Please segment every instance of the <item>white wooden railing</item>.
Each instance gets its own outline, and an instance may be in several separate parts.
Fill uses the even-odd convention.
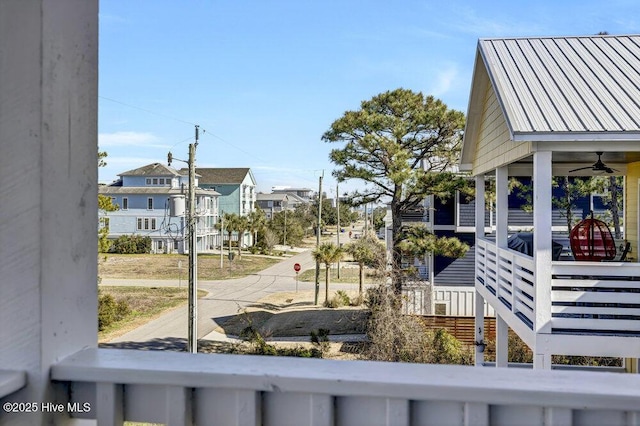
[[[556,332],[592,332],[600,334],[631,335],[640,335],[640,264],[621,262],[552,262],[552,329]]]
[[[531,328],[533,327],[535,304],[534,292],[535,280],[533,258],[512,250],[498,248],[493,241],[478,237],[476,247],[476,282],[485,287],[504,305],[515,314]]]
[[[342,425],[510,425],[578,424],[583,425],[637,425],[640,418],[640,376],[616,373],[524,370],[519,369],[387,363],[364,361],[338,361],[238,355],[218,355],[101,349],[86,349],[52,366],[52,379],[67,387],[73,407],[91,407],[87,411],[75,413],[78,418],[98,418],[98,425],[121,425],[123,420],[165,423],[169,425],[201,424],[206,425],[263,425],[267,426]]]

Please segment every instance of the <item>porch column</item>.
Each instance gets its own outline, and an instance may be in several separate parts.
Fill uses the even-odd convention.
[[[537,335],[551,333],[551,278],[552,242],[552,153],[547,151],[533,153],[533,216],[534,232],[533,245],[534,249],[535,279],[534,289],[535,307],[534,331]],[[536,343],[534,349],[534,368],[550,369],[550,352]],[[536,342],[544,340],[537,336]]]
[[[484,316],[484,299],[478,291],[475,291],[475,343],[476,341],[475,365],[482,366],[484,362],[484,352],[486,341],[485,337]],[[485,179],[484,175],[479,175],[475,177],[475,230],[476,240],[481,237],[484,237],[485,217]],[[474,276],[477,275],[477,265],[474,271]],[[475,286],[481,285],[476,281]]]
[[[495,172],[496,210],[496,246],[500,249],[507,249],[508,231],[508,167],[498,167]],[[496,367],[507,367],[508,361],[508,327],[506,322],[500,315],[496,314]],[[498,284],[496,290],[496,297],[503,297],[509,300],[513,299],[510,295],[500,290],[500,284]],[[504,273],[498,271],[499,276]]]
[[[0,266],[2,294],[0,301],[0,364],[1,368],[27,372],[27,385],[4,401],[66,403],[69,391],[61,384],[53,384],[50,379],[50,366],[80,349],[97,346],[97,124],[98,56],[98,0],[31,0],[27,1],[0,1],[0,38],[2,46],[0,65],[0,197]],[[45,413],[38,411],[30,413],[0,413],[2,425],[45,424],[67,424],[68,414]]]

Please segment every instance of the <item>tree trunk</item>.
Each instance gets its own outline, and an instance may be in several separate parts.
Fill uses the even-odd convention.
[[[616,239],[621,239],[621,234],[619,212],[618,206],[619,188],[617,184],[617,176],[609,176],[609,189],[611,193],[611,198],[610,207],[614,229],[614,234]]]
[[[402,272],[401,268],[402,258],[402,254],[399,246],[401,229],[402,225],[401,218],[401,211],[398,200],[394,197],[391,202],[392,218],[392,277],[392,282],[395,294],[400,295],[402,291]]]
[[[325,305],[327,305],[328,304],[329,292],[330,270],[330,264],[325,264],[326,271],[325,274],[326,277],[325,282]]]

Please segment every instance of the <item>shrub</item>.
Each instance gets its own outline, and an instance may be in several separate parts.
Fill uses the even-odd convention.
[[[342,290],[338,290],[332,298],[328,300],[325,306],[331,308],[338,308],[350,305],[350,299],[346,292]]]
[[[316,350],[320,353],[320,357],[324,357],[328,352],[330,348],[330,341],[328,337],[330,330],[321,328],[317,331],[311,331],[310,335],[311,337],[311,342]]]
[[[151,252],[151,248],[152,242],[150,236],[130,235],[122,235],[113,242],[111,250],[116,253],[121,254],[147,254]]]
[[[100,332],[112,324],[122,319],[131,312],[129,305],[124,300],[116,301],[112,295],[108,294],[99,295],[98,306],[98,328]]]

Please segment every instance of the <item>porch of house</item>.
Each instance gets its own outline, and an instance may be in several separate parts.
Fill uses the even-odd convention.
[[[599,356],[629,358],[637,358],[640,353],[640,263],[633,261],[576,261],[565,256],[558,260],[553,257],[554,234],[552,223],[552,176],[564,176],[579,164],[565,162],[568,157],[576,158],[577,153],[537,152],[518,161],[498,167],[492,172],[476,176],[476,222],[476,254],[475,283],[478,299],[487,301],[495,310],[497,319],[497,357],[499,366],[506,366],[508,357],[507,332],[511,327],[534,352],[534,367],[551,369],[551,355]],[[508,239],[513,233],[509,225],[508,192],[508,177],[513,176],[533,175],[533,254],[527,255],[509,248]],[[486,233],[484,218],[485,182],[488,175],[495,183],[496,220],[495,231],[490,235]],[[638,201],[632,194],[637,191],[636,176],[630,175],[625,186],[625,225],[638,223],[637,210],[632,205]],[[636,245],[635,226],[626,226],[625,236]],[[483,343],[482,327],[478,326],[477,341]],[[616,169],[626,172],[627,164],[616,164]],[[483,324],[483,314],[476,316],[476,324]],[[483,363],[482,354],[478,352],[477,363]]]

